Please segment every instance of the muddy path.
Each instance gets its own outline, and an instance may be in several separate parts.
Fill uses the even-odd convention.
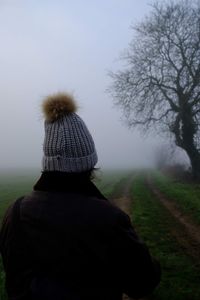
[[[110,198],[110,202],[117,206],[130,216],[131,212],[131,187],[133,183],[135,175],[130,175],[129,177],[119,183],[119,188],[118,188],[115,190]]]
[[[175,220],[177,224],[172,230],[171,233],[174,236],[185,253],[193,258],[200,264],[200,226],[194,223],[192,219],[188,216],[184,214],[180,210],[177,206],[174,200],[167,197],[162,193],[160,191],[156,186],[153,181],[150,175],[148,173],[146,180],[147,189],[149,188],[156,199],[160,201],[165,208]]]
[[[130,175],[123,183],[120,187],[120,188],[115,191],[114,192],[110,199],[111,202],[115,205],[121,209],[127,214],[131,217],[131,194],[131,187],[134,183],[134,179],[135,175]],[[133,300],[135,299],[131,298],[124,294],[123,296],[123,300]],[[146,298],[141,298],[138,300],[149,300]]]

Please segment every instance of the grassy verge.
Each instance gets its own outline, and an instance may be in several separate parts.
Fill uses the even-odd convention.
[[[144,178],[141,176],[134,181],[132,192],[134,198],[132,212],[133,210],[133,222],[137,230],[140,235],[148,245],[152,254],[157,257],[161,264],[162,270],[162,280],[159,286],[152,295],[152,299],[159,300],[200,300],[200,288],[199,284],[200,272],[199,266],[189,257],[183,254],[182,250],[177,242],[171,235],[171,231],[174,226],[179,226],[176,222],[153,196],[144,183]]]
[[[33,185],[36,180],[37,175],[36,177],[35,173],[32,174],[31,172],[25,173],[21,172],[17,173],[18,172],[14,173],[0,174],[0,224],[1,222],[4,214],[7,209],[12,202],[19,197],[31,191]],[[4,287],[5,285],[5,275],[3,271],[3,267],[1,257],[0,255],[0,300],[6,300],[7,298]]]
[[[153,178],[156,185],[160,190],[162,192],[171,199],[175,200],[176,203],[180,210],[186,214],[190,215],[197,224],[200,224],[200,184],[193,184],[181,183],[174,180],[158,172],[153,172],[155,173],[152,173]]]
[[[118,170],[114,171],[105,170],[98,174],[97,172],[97,177],[94,181],[97,186],[104,195],[108,198],[113,197],[113,195],[117,193],[117,190],[119,190],[121,185],[122,185],[121,181],[128,175],[129,171],[123,170]]]
[[[19,175],[15,174],[11,174],[9,175],[5,175],[7,176],[0,175],[0,223],[5,212],[8,207],[15,199],[28,193],[32,190],[32,187],[36,180],[36,176],[32,174],[28,174],[24,175],[20,174]]]
[[[199,268],[194,261],[182,253],[182,251],[176,241],[171,235],[171,229],[178,225],[158,201],[155,200],[144,184],[143,176],[136,178],[132,190],[134,196],[133,207],[133,221],[138,231],[148,245],[153,255],[157,257],[161,263],[163,272],[161,284],[153,294],[152,299],[159,300],[200,300],[200,289],[199,284],[200,272]],[[30,189],[35,179],[25,176],[26,177],[21,177],[5,180],[3,184],[1,179],[0,196],[0,219],[9,203],[19,196],[27,193]],[[102,192],[108,197],[113,193],[120,193],[120,189],[122,189],[124,182],[127,178],[128,172],[117,171],[115,172],[102,172],[101,179],[95,182]],[[4,289],[4,274],[2,271],[2,265],[0,260],[0,300],[7,300]]]
[[[20,173],[16,172],[14,173],[0,174],[0,224],[6,210],[11,203],[17,198],[21,196],[26,194],[32,190],[32,187],[37,178],[39,174],[35,174],[37,172],[24,174],[24,172]],[[114,190],[121,187],[120,183],[122,178],[128,174],[128,172],[124,170],[124,171],[120,170],[112,171],[107,170],[109,171],[97,172],[97,178],[95,179],[95,183],[102,192],[106,197],[110,197]],[[5,292],[4,286],[5,276],[3,269],[2,262],[0,256],[0,300],[6,300],[7,298]]]

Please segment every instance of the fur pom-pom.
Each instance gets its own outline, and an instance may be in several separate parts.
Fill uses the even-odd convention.
[[[74,99],[72,95],[65,93],[57,93],[59,94],[54,94],[47,97],[45,99],[42,105],[42,108],[44,115],[46,121],[53,122],[57,120],[63,116],[77,111],[77,106]]]

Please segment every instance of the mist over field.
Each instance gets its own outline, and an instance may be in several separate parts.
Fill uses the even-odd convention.
[[[40,292],[54,295],[59,287],[58,294],[78,296],[84,290],[96,296],[98,287],[107,293],[114,288],[117,279],[116,293],[129,292],[131,297],[146,299],[175,300],[200,300],[199,280],[200,276],[200,141],[200,59],[200,1],[174,0],[124,0],[0,0],[0,199],[0,300],[7,300],[9,291],[14,296],[34,294],[36,298]],[[71,107],[61,107],[63,94],[57,100],[58,108],[45,109],[46,120],[55,121],[66,112],[74,112],[73,97],[78,105],[77,113],[85,122],[94,140],[98,156],[95,172],[76,175],[49,173],[40,174],[42,167],[44,132],[44,117],[42,111],[42,101],[48,96],[59,92],[72,94],[66,105],[72,100]],[[57,169],[63,160],[59,152],[63,145],[63,136],[57,138],[55,150],[53,135],[57,133],[51,125],[45,143],[46,149],[58,158],[47,163],[47,170]],[[146,245],[151,255],[160,263],[162,275],[159,283],[159,265],[153,270],[149,259],[145,265],[147,253],[138,247],[136,232]],[[103,270],[106,275],[100,286],[95,283]],[[74,158],[71,165],[73,172],[77,172],[79,165]],[[70,274],[70,287],[61,277]],[[88,143],[83,145],[76,143],[84,153]],[[67,265],[67,272],[63,272],[66,262],[72,262],[71,266]],[[121,299],[133,299],[124,294]],[[85,135],[91,149],[90,137]],[[87,273],[83,267],[87,261]],[[91,163],[89,158],[83,166]],[[95,150],[90,160],[95,159]],[[125,217],[119,208],[130,217]],[[73,125],[81,128],[81,123]],[[23,285],[24,273],[27,277]],[[25,267],[28,260],[28,273]],[[12,279],[15,287],[12,291]],[[139,258],[143,252],[145,257]],[[98,247],[97,253],[93,246]],[[86,273],[93,275],[88,278]]]
[[[0,99],[1,103],[0,118],[0,169],[31,168],[40,170],[42,155],[42,147],[44,134],[43,127],[43,120],[41,112],[41,102],[46,95],[60,91],[68,91],[74,94],[80,108],[78,112],[87,125],[94,138],[99,158],[97,167],[104,168],[117,168],[150,167],[154,165],[155,155],[155,150],[162,141],[156,134],[147,138],[142,137],[136,130],[129,131],[121,121],[122,113],[115,108],[109,95],[105,92],[111,82],[107,71],[118,69],[122,63],[119,59],[120,54],[124,51],[130,41],[132,34],[130,26],[145,16],[150,9],[148,0],[136,1],[128,0],[124,1],[116,0],[102,1],[82,0],[70,1],[39,1],[7,0],[0,2],[0,61],[1,65],[0,82]]]

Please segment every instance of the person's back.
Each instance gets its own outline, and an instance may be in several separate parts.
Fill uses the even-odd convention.
[[[44,147],[43,172],[32,193],[24,197],[20,202],[17,215],[15,205],[11,207],[4,219],[0,237],[1,252],[6,273],[7,290],[10,299],[58,299],[83,300],[87,299],[106,300],[115,300],[122,299],[122,293],[127,293],[130,297],[139,298],[145,296],[152,292],[160,280],[160,271],[158,263],[153,261],[146,247],[139,239],[133,229],[128,216],[119,209],[110,204],[90,180],[91,171],[97,160],[92,138],[83,126],[82,121],[77,115],[72,116],[69,122],[69,114],[65,115],[62,110],[62,122],[58,124],[57,119],[46,124],[46,133]],[[67,160],[61,151],[58,136],[62,132],[62,140],[67,139],[64,132],[68,130],[75,135],[70,135],[70,141],[75,147],[71,149],[71,153],[81,154],[81,160],[74,162],[72,156]],[[81,149],[75,150],[77,132],[82,143]],[[87,145],[89,150],[86,160],[82,159],[82,151],[86,151]],[[59,151],[59,155],[49,157],[52,152]],[[63,122],[63,115],[67,122],[68,129]],[[56,96],[53,102],[58,103]]]

